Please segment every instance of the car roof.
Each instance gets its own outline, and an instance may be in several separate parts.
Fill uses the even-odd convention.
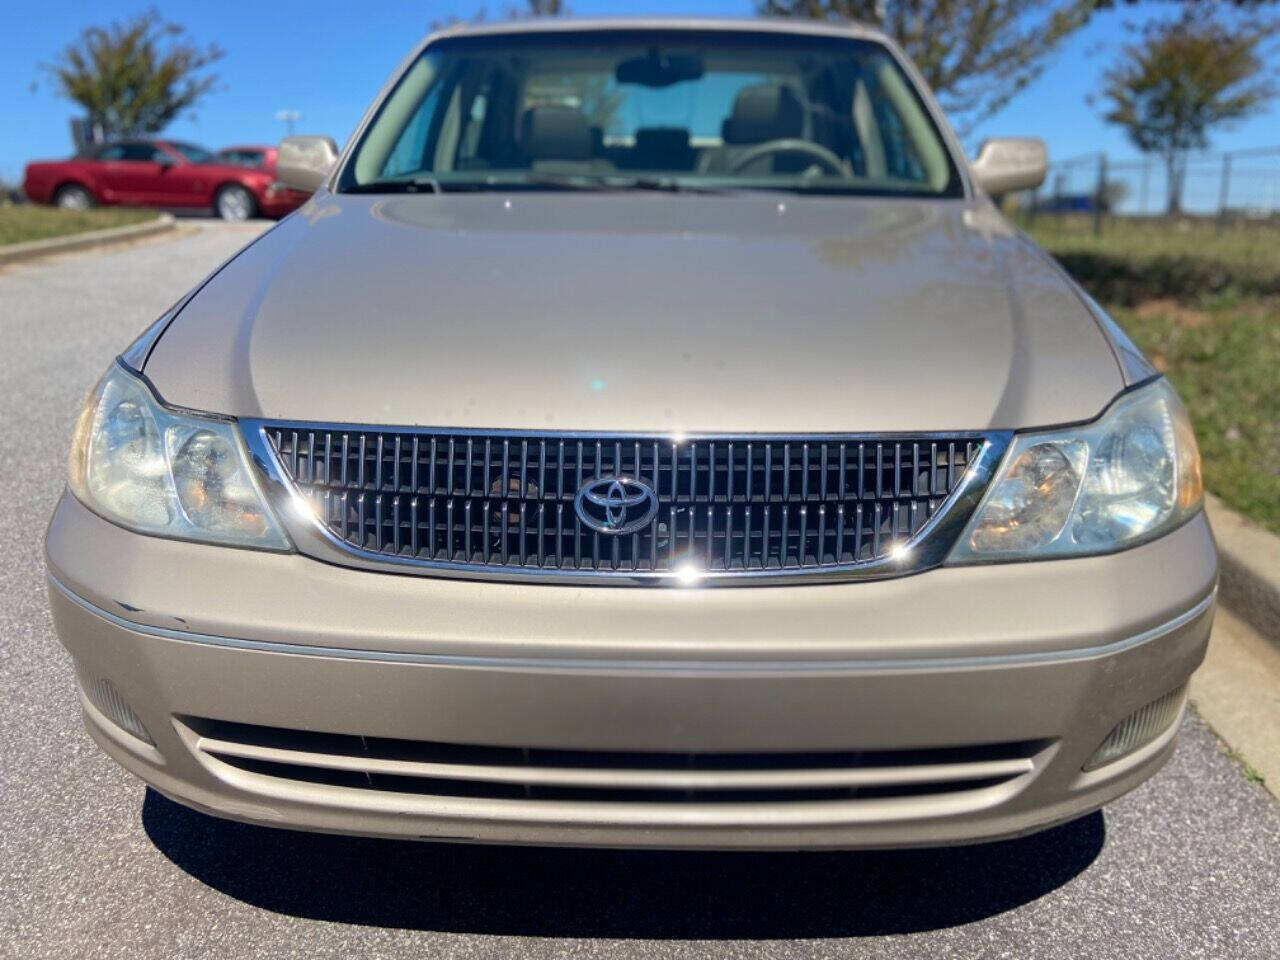
[[[646,30],[749,32],[764,34],[786,33],[791,34],[865,39],[887,42],[887,35],[871,26],[853,21],[830,22],[801,18],[616,17],[588,18],[558,17],[518,18],[502,21],[469,21],[454,23],[432,34],[433,39],[455,36],[498,35],[569,32]]]

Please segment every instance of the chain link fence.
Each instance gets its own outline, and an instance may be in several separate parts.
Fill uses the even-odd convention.
[[[1088,215],[1099,233],[1111,217],[1142,218],[1186,217],[1215,220],[1221,229],[1254,223],[1280,224],[1280,146],[1188,156],[1181,178],[1180,203],[1173,204],[1169,174],[1161,157],[1115,160],[1101,152],[1052,162],[1042,187],[1016,197],[1017,210],[1028,219],[1054,215]]]

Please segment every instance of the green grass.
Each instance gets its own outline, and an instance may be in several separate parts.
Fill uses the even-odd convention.
[[[1207,486],[1235,508],[1275,532],[1280,532],[1280,226],[1256,224],[1232,225],[1219,237],[1211,223],[1179,224],[1111,220],[1100,237],[1094,238],[1087,221],[1040,216],[1029,228],[1034,239],[1053,254],[1114,316],[1159,369],[1167,373],[1188,404],[1200,442]]]
[[[1274,280],[1277,270],[1276,245],[1280,240],[1280,220],[1241,221],[1228,225],[1220,233],[1213,221],[1112,218],[1105,220],[1101,236],[1094,236],[1091,217],[1068,216],[1040,216],[1030,225],[1024,220],[1020,223],[1040,242],[1063,251],[1073,250],[1127,257],[1137,253],[1143,259],[1189,257],[1200,261],[1222,263],[1233,271],[1269,274]]]
[[[124,208],[102,208],[79,211],[67,210],[30,204],[0,206],[0,245],[44,239],[112,227],[122,226],[152,220],[158,215],[155,211]]]

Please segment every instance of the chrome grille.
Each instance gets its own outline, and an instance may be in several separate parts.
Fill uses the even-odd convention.
[[[991,447],[993,438],[974,435],[854,438],[674,438],[442,432],[268,424],[257,425],[276,463],[341,550],[402,563],[480,570],[671,578],[686,574],[739,575],[855,570],[889,561],[946,510],[977,458]],[[586,482],[611,476],[639,479],[656,493],[658,510],[646,527],[620,535],[592,531],[575,513],[575,497]]]

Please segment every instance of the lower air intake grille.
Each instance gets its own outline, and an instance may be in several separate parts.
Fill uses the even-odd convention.
[[[965,792],[1002,784],[1030,774],[1036,769],[1035,757],[1049,745],[1039,741],[914,750],[804,753],[644,753],[462,745],[312,732],[185,717],[198,753],[234,768],[278,780],[439,797],[665,803],[700,802],[730,803],[818,801],[897,798]]]
[[[884,562],[942,512],[989,440],[973,436],[855,439],[673,439],[446,433],[327,428],[266,424],[260,429],[279,465],[341,548],[364,556],[440,567],[662,578],[693,570],[714,575],[827,572]]]

